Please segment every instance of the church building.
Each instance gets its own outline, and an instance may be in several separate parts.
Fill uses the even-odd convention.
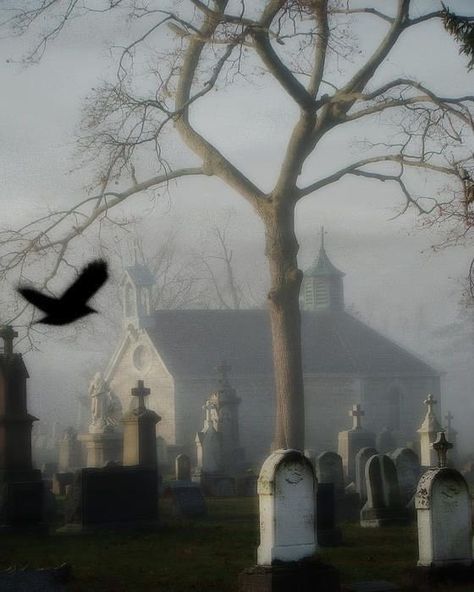
[[[203,405],[218,385],[216,369],[224,360],[231,367],[227,378],[239,397],[240,441],[248,459],[256,461],[263,459],[270,449],[274,425],[275,405],[269,314],[267,310],[151,310],[151,300],[154,278],[144,265],[137,263],[126,270],[120,285],[123,304],[123,336],[103,376],[127,410],[131,390],[140,378],[152,390],[147,405],[162,417],[157,433],[174,449],[194,453],[196,433],[202,430],[204,415]],[[306,415],[306,447],[317,451],[337,449],[337,433],[351,426],[349,412],[354,404],[360,404],[365,412],[364,427],[377,433],[386,427],[397,434],[400,444],[416,439],[416,432],[423,414],[423,401],[429,393],[440,398],[440,372],[345,311],[343,282],[344,274],[331,263],[323,242],[314,264],[304,275],[301,298],[303,361]]]

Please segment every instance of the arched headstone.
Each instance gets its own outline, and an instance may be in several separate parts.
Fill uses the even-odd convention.
[[[178,454],[175,460],[175,479],[179,481],[191,481],[191,462],[189,457],[185,454]]]
[[[408,513],[402,506],[396,470],[394,463],[387,455],[378,454],[371,457],[367,463],[365,469],[367,493],[367,500],[361,512],[361,526],[366,527],[376,527],[408,523],[409,518]]]
[[[277,561],[292,562],[312,556],[317,548],[315,532],[315,503],[316,481],[312,464],[300,451],[289,449],[274,451],[266,460],[261,469],[258,481],[257,490],[259,497],[260,527],[260,545],[257,551],[257,564],[268,566]]]
[[[426,471],[421,478],[418,485],[415,500],[415,506],[417,513],[419,553],[418,566],[441,567],[451,565],[472,565],[472,557],[471,500],[467,483],[458,471],[448,468],[440,468]]]
[[[344,494],[344,481],[343,464],[341,456],[334,452],[327,451],[318,455],[316,462],[316,474],[318,483],[322,483],[326,484],[331,483],[334,485],[335,494],[336,496]]]
[[[421,471],[421,467],[418,455],[414,451],[409,448],[398,448],[390,455],[396,466],[400,490],[403,504],[408,504],[415,494]]]
[[[367,463],[370,458],[378,453],[376,449],[371,447],[365,447],[358,451],[355,458],[356,472],[356,482],[355,480],[356,489],[360,496],[362,504],[367,500],[367,494],[365,474],[365,468]]]

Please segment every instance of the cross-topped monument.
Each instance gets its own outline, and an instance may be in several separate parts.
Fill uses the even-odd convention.
[[[361,419],[365,414],[365,413],[362,409],[360,404],[355,404],[357,405],[353,405],[352,409],[349,413],[350,417],[351,415],[353,419],[353,424],[352,429],[358,429],[362,428]]]
[[[230,364],[225,360],[221,360],[216,369],[217,374],[218,372],[218,378],[220,385],[225,386],[229,386],[228,374],[229,374],[232,368]]]
[[[137,387],[131,389],[131,393],[133,397],[138,397],[138,410],[146,410],[145,401],[145,397],[149,395],[151,391],[149,388],[144,387],[144,380],[138,380]]]
[[[0,338],[3,339],[3,345],[4,343],[3,351],[4,355],[13,355],[13,340],[18,337],[18,333],[14,330],[12,326],[8,325],[0,326]]]
[[[434,413],[433,408],[437,403],[437,402],[431,394],[428,394],[428,396],[424,403],[428,408],[428,412],[430,415]]]

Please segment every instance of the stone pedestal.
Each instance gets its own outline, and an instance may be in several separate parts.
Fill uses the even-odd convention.
[[[13,352],[13,338],[17,336],[11,327],[1,326],[0,335],[4,343],[4,352],[0,356],[0,529],[9,531],[40,528],[43,517],[43,509],[44,487],[40,471],[33,469],[32,461],[31,438],[32,423],[38,419],[27,413],[27,383],[28,373],[21,355]]]
[[[122,459],[122,435],[115,432],[106,432],[104,433],[83,434],[78,436],[79,442],[83,442],[86,448],[86,463],[88,468],[99,468],[104,466],[109,462],[120,462]]]
[[[286,592],[290,591],[305,592],[340,592],[341,588],[337,570],[316,560],[294,562],[271,566],[257,566],[244,570],[239,576],[239,592]]]

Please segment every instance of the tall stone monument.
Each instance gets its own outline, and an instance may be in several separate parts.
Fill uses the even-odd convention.
[[[137,399],[138,403],[136,406],[132,404],[132,408],[123,416],[122,421],[124,427],[123,440],[123,466],[140,466],[157,467],[156,425],[162,418],[153,411],[146,408],[145,403],[145,397],[150,394],[150,388],[145,388],[143,380],[139,380],[136,388],[131,389],[132,397]]]
[[[119,429],[122,410],[119,398],[113,393],[99,371],[94,377],[89,387],[89,393],[91,408],[91,421],[88,434],[80,434],[79,439],[86,446],[86,466],[92,468],[100,468],[110,461],[119,462],[122,458],[122,436]]]
[[[38,419],[27,412],[27,380],[29,376],[21,354],[14,353],[13,340],[18,335],[11,326],[0,326],[0,337],[3,341],[3,351],[0,355],[0,528],[10,530],[10,529],[38,527],[43,519],[43,484],[40,471],[33,468],[31,442],[32,423]]]
[[[362,448],[366,447],[375,448],[375,435],[362,427],[362,418],[365,414],[360,404],[355,404],[349,414],[353,420],[353,427],[349,430],[338,433],[338,452],[342,459],[347,482],[355,482],[356,477],[355,458],[358,451]]]
[[[434,406],[438,403],[430,393],[424,403],[427,407],[427,411],[422,424],[418,430],[420,441],[420,461],[422,466],[426,468],[437,466],[437,456],[435,451],[432,446],[436,439],[439,432],[443,430],[434,411]]]

